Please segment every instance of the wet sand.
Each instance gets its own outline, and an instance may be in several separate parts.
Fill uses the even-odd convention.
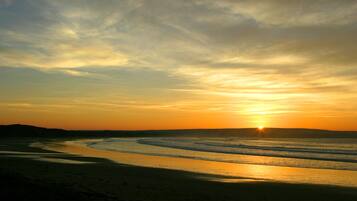
[[[223,176],[225,179],[216,178],[212,178],[217,181],[228,182],[242,182],[259,180],[293,183],[321,184],[328,185],[335,185],[347,187],[357,187],[357,171],[341,170],[306,168],[300,168],[264,165],[243,164],[202,160],[198,159],[148,155],[132,153],[96,149],[86,146],[86,142],[94,141],[96,140],[80,140],[76,141],[68,141],[55,144],[53,143],[33,143],[32,146],[44,149],[78,155],[86,157],[92,157],[105,158],[118,163],[130,165],[157,168],[162,168],[174,170],[181,170],[196,173],[215,175]],[[141,146],[150,148],[153,145],[129,144],[137,149]],[[181,149],[163,148],[162,151],[180,152]],[[209,153],[201,152],[201,154],[211,154]]]
[[[0,172],[1,180],[0,197],[4,200],[132,200],[251,200],[357,200],[357,189],[355,188],[321,185],[293,184],[263,180],[252,180],[242,177],[235,177],[236,182],[226,183],[215,180],[228,179],[235,179],[231,177],[219,176],[182,171],[118,164],[99,155],[93,155],[89,157],[84,155],[80,156],[56,151],[45,150],[29,146],[37,141],[31,140],[16,140],[2,140],[0,144]],[[63,148],[61,144],[55,141],[58,149]],[[40,143],[48,144],[47,140]],[[71,153],[77,153],[73,149]]]

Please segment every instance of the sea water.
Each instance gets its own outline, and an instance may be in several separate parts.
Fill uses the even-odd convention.
[[[224,176],[217,180],[228,182],[235,182],[245,180],[259,181],[263,180],[293,183],[319,184],[357,187],[357,139],[335,138],[337,139],[287,138],[243,138],[233,137],[227,138],[197,137],[193,138],[183,137],[146,137],[144,138],[107,138],[99,140],[86,140],[70,143],[67,152],[96,157],[104,157],[119,163],[139,166],[169,169]],[[71,146],[79,143],[83,145],[73,150]]]
[[[272,138],[268,139],[246,138],[206,138],[202,137],[198,138],[157,138],[117,138],[107,139],[97,142],[92,142],[88,144],[92,148],[133,153],[138,153],[147,155],[166,156],[187,158],[214,161],[249,164],[280,166],[327,169],[346,170],[357,170],[357,139],[351,139],[341,138],[315,139],[307,138],[303,139],[291,138]]]

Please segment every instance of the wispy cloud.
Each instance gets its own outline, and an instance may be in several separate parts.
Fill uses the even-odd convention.
[[[203,112],[209,111],[226,112],[242,115],[289,115],[302,117],[311,114],[318,116],[337,116],[337,111],[341,111],[341,115],[353,114],[347,110],[356,110],[357,74],[357,47],[353,42],[357,33],[357,2],[352,0],[341,1],[329,0],[319,1],[297,0],[288,1],[278,0],[255,1],[239,0],[235,1],[227,0],[219,1],[205,0],[183,1],[138,0],[108,1],[53,1],[49,0],[29,1],[18,1],[2,0],[0,4],[0,62],[2,67],[24,69],[36,69],[46,73],[40,75],[42,81],[50,83],[48,88],[31,84],[33,92],[47,100],[49,94],[56,99],[65,97],[68,102],[74,97],[92,97],[93,105],[109,107],[108,102],[97,97],[99,96],[122,99],[125,93],[131,101],[145,98],[144,103],[138,102],[132,105],[116,103],[116,108],[130,108],[134,110],[156,109]],[[56,83],[49,81],[42,77],[50,77],[59,72],[66,76],[56,79]],[[6,93],[14,97],[13,90],[14,86],[8,86]],[[31,77],[31,82],[37,79]],[[131,69],[134,73],[128,73]]]

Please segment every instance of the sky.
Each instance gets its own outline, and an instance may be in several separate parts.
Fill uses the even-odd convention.
[[[357,0],[288,0],[193,0],[189,1],[165,0],[0,0],[0,125],[17,123],[71,129],[153,129],[271,127],[317,128],[340,130],[357,130]]]

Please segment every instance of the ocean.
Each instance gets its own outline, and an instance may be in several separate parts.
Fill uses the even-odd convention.
[[[117,138],[107,139],[96,142],[88,142],[87,145],[95,149],[99,149],[132,153],[137,153],[146,155],[165,156],[196,159],[223,162],[249,164],[279,166],[326,169],[345,170],[352,170],[357,171],[357,139],[335,138],[320,139],[306,138],[302,139],[296,138],[272,138],[268,139],[246,138],[207,138],[203,137],[197,138],[183,138],[173,137],[171,138]]]
[[[357,140],[352,138],[268,138],[212,137],[141,137],[135,138],[107,138],[91,140],[69,141],[61,151],[88,156],[107,158],[118,163],[145,167],[171,169],[197,173],[204,175],[214,175],[204,178],[226,182],[265,181],[295,183],[316,184],[357,187]]]

